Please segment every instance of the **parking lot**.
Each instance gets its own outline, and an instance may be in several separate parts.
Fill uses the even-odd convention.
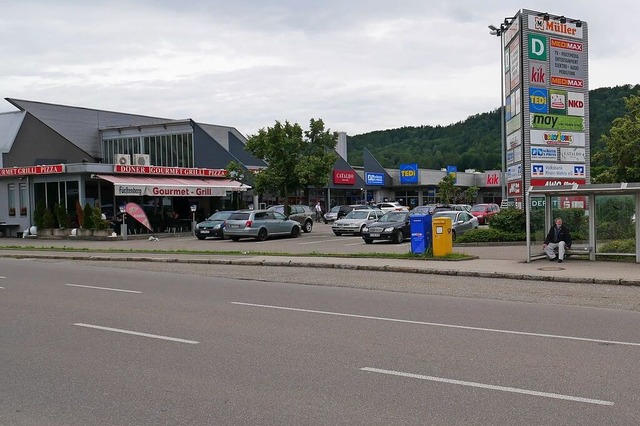
[[[285,252],[297,254],[304,253],[369,253],[373,252],[388,253],[405,253],[410,252],[410,241],[408,240],[400,244],[395,244],[383,241],[365,244],[360,235],[352,235],[346,234],[338,237],[333,234],[330,224],[321,223],[315,223],[311,233],[303,233],[297,238],[270,238],[265,241],[257,241],[253,239],[243,239],[237,242],[229,240],[211,239],[200,241],[194,238],[192,250],[212,250],[235,251],[240,250],[274,252]],[[186,237],[176,237],[181,239]]]

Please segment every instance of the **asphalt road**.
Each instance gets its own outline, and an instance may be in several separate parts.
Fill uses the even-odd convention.
[[[180,271],[154,271],[137,264],[135,269],[94,266],[84,262],[0,259],[0,366],[0,424],[22,425],[277,424],[635,424],[640,417],[639,382],[640,341],[637,312],[621,310],[396,292],[391,284],[378,290],[289,283],[262,274],[261,281],[220,277],[212,265],[210,274],[193,274]],[[361,280],[376,279],[363,273]]]

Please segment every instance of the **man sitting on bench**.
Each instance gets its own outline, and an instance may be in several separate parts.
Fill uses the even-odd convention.
[[[569,249],[571,246],[571,237],[568,229],[563,224],[561,218],[556,218],[554,227],[553,225],[547,235],[543,245],[543,248],[549,260],[554,262],[557,258],[558,263],[562,263],[565,256],[565,249]],[[558,255],[556,258],[555,251],[556,247],[558,250]]]

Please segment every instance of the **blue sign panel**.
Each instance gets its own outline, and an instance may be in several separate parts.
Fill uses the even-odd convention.
[[[400,184],[419,184],[418,173],[418,163],[410,163],[408,164],[400,164]]]
[[[383,173],[379,173],[365,172],[365,181],[366,185],[372,185],[383,186],[384,184],[384,175]]]
[[[454,181],[454,183],[457,183],[457,166],[453,166],[449,165],[446,168],[448,176],[449,174],[452,175],[453,175]]]
[[[536,88],[529,88],[529,104],[530,112],[541,113],[549,113],[548,100],[548,89]]]

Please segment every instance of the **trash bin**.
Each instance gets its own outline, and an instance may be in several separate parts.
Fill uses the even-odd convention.
[[[432,218],[433,246],[433,256],[443,256],[452,253],[453,242],[452,233],[452,222],[451,218],[445,217]]]
[[[412,215],[410,218],[411,244],[411,254],[422,254],[431,247],[432,235],[432,227],[431,223],[432,219],[432,215]]]

